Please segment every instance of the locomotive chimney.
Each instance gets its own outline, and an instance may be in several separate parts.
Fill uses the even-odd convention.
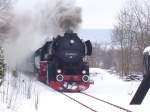
[[[73,31],[69,29],[70,30],[68,30],[64,33],[67,33],[72,34],[73,32]]]

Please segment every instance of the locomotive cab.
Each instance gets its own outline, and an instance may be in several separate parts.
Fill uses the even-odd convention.
[[[35,66],[38,71],[38,76],[39,80],[47,84],[54,89],[60,91],[73,92],[77,92],[82,91],[88,89],[92,81],[90,81],[89,70],[89,66],[85,59],[87,55],[91,55],[92,53],[92,46],[90,41],[83,42],[75,33],[65,33],[64,36],[56,36],[58,37],[53,40],[54,41],[46,42],[44,46],[39,49],[35,52],[35,64],[38,56],[39,61],[38,65]]]

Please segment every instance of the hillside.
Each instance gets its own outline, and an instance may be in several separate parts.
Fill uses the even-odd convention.
[[[81,29],[79,32],[79,36],[84,39],[86,40],[89,39],[94,42],[100,42],[98,43],[106,42],[110,42],[111,41],[112,29]]]

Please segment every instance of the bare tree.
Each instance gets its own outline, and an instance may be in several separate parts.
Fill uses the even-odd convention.
[[[118,61],[118,67],[121,67],[121,69],[117,69],[121,71],[122,76],[131,74],[131,73],[136,71],[136,72],[140,71],[143,72],[143,64],[142,60],[143,56],[143,51],[146,46],[150,44],[149,38],[150,24],[150,2],[148,1],[145,2],[144,5],[142,5],[136,0],[132,0],[128,2],[128,7],[123,8],[120,12],[119,16],[118,17],[118,22],[115,27],[113,31],[113,36],[112,40],[116,42],[120,47],[120,51],[118,55],[120,55],[120,59]]]
[[[11,7],[12,1],[10,0],[0,0],[0,42],[2,42],[7,36],[10,26],[11,15],[9,10]]]
[[[112,49],[110,43],[92,43],[93,48],[93,52],[91,57],[89,57],[89,61],[90,67],[99,67],[107,69],[111,69],[109,68],[113,67],[114,63],[113,57],[114,57],[113,47]]]
[[[10,7],[10,3],[13,1],[9,0],[0,0],[0,11],[8,10]]]
[[[101,44],[97,43],[92,43],[93,48],[92,55],[93,56],[89,57],[89,63],[91,67],[99,67],[99,66],[101,62],[101,60],[99,59],[101,56],[102,51],[101,50]]]
[[[125,75],[129,74],[130,70],[130,66],[132,51],[131,53],[133,42],[133,37],[131,32],[130,31],[132,22],[132,18],[130,17],[133,17],[128,14],[128,9],[123,9],[120,13],[119,17],[118,18],[118,25],[116,25],[113,31],[113,41],[117,42],[117,44],[119,47],[120,51],[118,55],[121,55],[118,57],[120,57],[118,61],[118,64],[117,64],[119,68],[118,70],[121,70],[121,74],[122,76]]]

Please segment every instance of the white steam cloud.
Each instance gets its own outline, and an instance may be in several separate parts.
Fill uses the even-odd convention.
[[[14,8],[11,12],[11,23],[9,20],[9,32],[3,34],[7,35],[7,37],[8,38],[2,39],[6,41],[3,44],[3,45],[5,52],[6,59],[8,66],[12,69],[16,69],[16,65],[18,69],[27,70],[32,67],[30,65],[29,67],[28,59],[32,56],[34,51],[41,46],[41,44],[45,42],[48,38],[48,37],[51,38],[62,34],[67,31],[71,30],[75,32],[77,31],[82,21],[81,16],[81,8],[75,6],[75,2],[72,0],[32,0],[31,4],[26,4],[21,1],[23,0],[19,0],[14,6]]]

